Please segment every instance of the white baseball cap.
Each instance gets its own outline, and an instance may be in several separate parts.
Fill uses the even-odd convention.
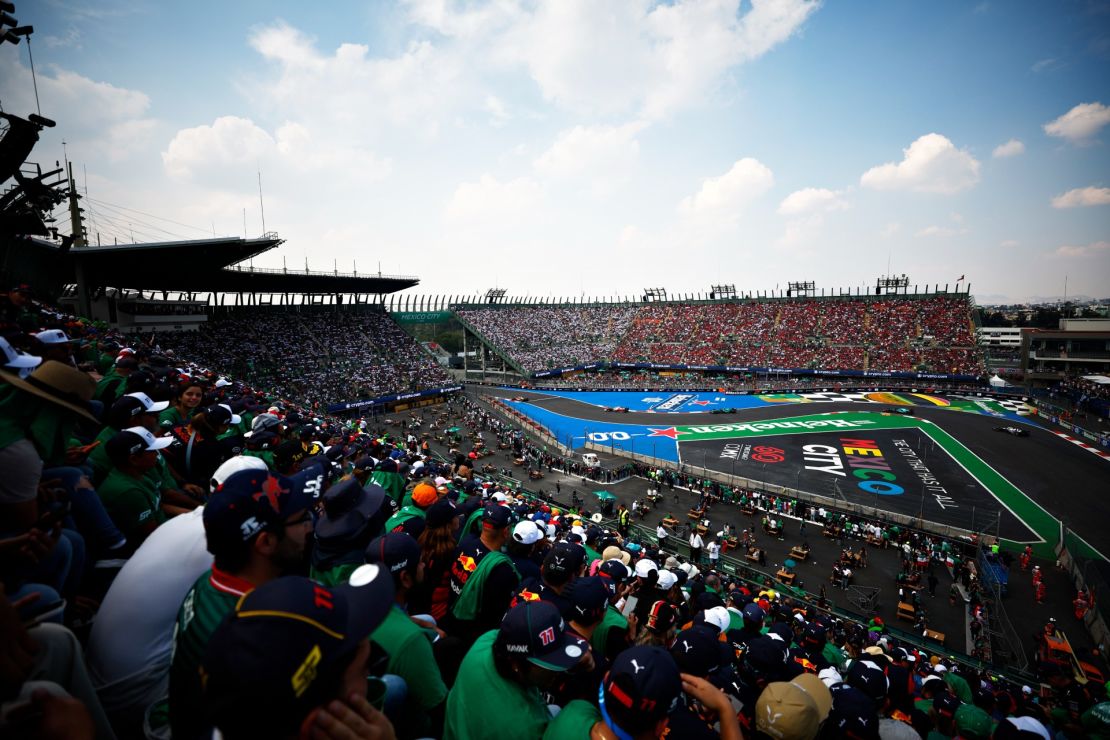
[[[146,394],[142,392],[133,392],[126,395],[140,400],[143,404],[147,413],[157,413],[167,409],[169,405],[169,401],[155,402]]]
[[[259,458],[250,456],[239,455],[231,458],[219,466],[213,474],[210,483],[210,489],[212,493],[233,474],[246,470],[268,470],[265,462]]]
[[[221,377],[214,383],[215,388],[220,388],[230,386],[233,384],[225,378]]]
[[[122,431],[140,436],[146,446],[145,450],[150,451],[163,449],[173,444],[173,438],[169,437],[155,437],[154,434],[144,427],[140,426],[134,426]]]
[[[645,578],[648,577],[651,571],[658,571],[657,565],[652,561],[646,558],[637,561],[634,568],[634,572],[637,577]]]
[[[539,526],[531,520],[526,519],[519,522],[515,525],[512,535],[514,541],[527,545],[531,545],[543,538]]]
[[[715,626],[722,632],[727,630],[731,622],[731,616],[727,608],[723,606],[718,606],[707,610],[704,615],[704,621],[708,624]]]
[[[660,570],[658,573],[657,586],[662,590],[667,590],[674,586],[677,582],[677,577],[673,572],[666,570]]]
[[[0,348],[3,352],[4,366],[5,367],[20,371],[20,377],[24,377],[32,369],[41,364],[42,358],[23,353],[17,350],[4,338],[0,336]]]
[[[52,345],[59,344],[67,344],[71,342],[70,338],[66,334],[62,329],[51,329],[33,334],[38,340],[44,344],[48,344]]]
[[[229,405],[225,404],[217,404],[221,407],[228,411],[231,417],[229,424],[233,425],[241,423],[242,419],[240,416],[234,413]]]

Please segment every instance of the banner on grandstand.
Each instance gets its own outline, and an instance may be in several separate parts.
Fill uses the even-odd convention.
[[[327,409],[328,413],[337,413],[351,410],[383,405],[393,402],[424,398],[458,392],[462,390],[462,386],[459,385],[409,393],[389,395],[376,398],[330,405]]]
[[[399,324],[429,324],[446,322],[452,318],[451,312],[447,311],[419,311],[415,312],[394,312],[390,314],[391,318]]]
[[[578,371],[601,369],[643,370],[666,371],[690,371],[729,374],[777,375],[861,378],[884,378],[918,380],[934,380],[972,382],[979,380],[976,375],[898,371],[831,370],[804,368],[785,368],[738,366],[717,366],[651,363],[616,363],[597,363],[559,369],[547,370],[533,373],[532,378],[552,377]]]

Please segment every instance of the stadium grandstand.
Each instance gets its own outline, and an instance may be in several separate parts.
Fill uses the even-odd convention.
[[[482,740],[677,738],[1069,738],[1110,736],[1106,660],[1104,517],[1092,516],[1107,453],[1065,433],[1089,411],[1105,416],[1110,377],[1069,375],[1064,336],[1042,335],[1033,347],[1054,376],[1037,397],[990,392],[984,383],[969,289],[787,295],[670,296],[660,287],[632,300],[515,300],[495,288],[484,299],[406,295],[418,278],[252,268],[251,259],[280,245],[280,236],[187,239],[150,222],[142,244],[89,238],[72,175],[25,164],[46,119],[2,113],[0,227],[0,577],[0,735],[16,738],[440,738]],[[743,385],[754,372],[784,374],[793,393],[747,398],[752,417],[722,408],[738,425],[658,428],[658,415],[635,427],[551,413],[580,403],[554,394],[533,405],[520,388],[566,375],[578,384],[587,368],[636,384],[645,415],[717,400],[662,392],[672,379]],[[939,475],[1000,477],[969,450],[944,463],[957,441],[912,418],[914,402],[891,393],[798,395],[802,385],[832,376],[872,385],[875,378],[950,381],[975,390],[971,398],[913,394],[925,414],[947,414],[1033,481],[1039,502],[1010,491],[1021,512],[965,507],[955,499],[998,502],[971,482],[945,490]],[[838,488],[804,491],[800,468],[771,480],[784,449],[718,437],[779,427],[825,432],[854,424],[898,437],[889,463],[874,460],[885,437],[844,440],[866,502],[850,501]],[[745,423],[794,413],[787,403],[840,403],[802,422]],[[701,450],[701,467],[658,456],[652,439]],[[623,455],[601,443],[633,436],[652,443],[652,454]],[[30,36],[0,2],[0,43]],[[564,438],[523,411],[574,421],[581,430]],[[82,201],[104,230],[123,228],[108,204]],[[921,493],[884,506],[897,471]],[[1032,407],[1045,430],[993,426],[999,417],[1018,425]],[[1067,490],[1068,522],[1040,505]],[[931,497],[958,525],[926,516],[926,485]],[[764,480],[734,475],[740,451],[749,460]],[[48,225],[58,207],[70,211],[70,234]],[[474,366],[497,381],[463,384]],[[843,408],[854,401],[882,404],[861,412]]]

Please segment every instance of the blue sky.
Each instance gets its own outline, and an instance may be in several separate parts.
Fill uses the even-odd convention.
[[[261,233],[256,172],[262,171],[267,226],[288,242],[255,264],[368,271],[420,275],[422,292],[482,292],[495,285],[531,295],[636,294],[646,285],[693,293],[719,281],[758,291],[804,279],[829,289],[871,284],[888,266],[919,284],[951,283],[964,273],[981,302],[1025,299],[1067,293],[1105,297],[1110,272],[1110,2],[824,2],[749,0],[494,2],[175,3],[28,1],[16,3],[20,23],[31,23],[43,114],[58,121],[33,154],[42,162],[60,159],[63,138],[84,188],[90,229],[104,242],[243,233]],[[0,101],[9,112],[34,110],[25,46],[0,45]]]

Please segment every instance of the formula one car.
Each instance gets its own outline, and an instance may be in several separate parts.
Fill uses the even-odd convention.
[[[514,402],[526,402],[530,399],[524,396],[514,396],[511,400]]]
[[[605,407],[604,411],[611,412],[628,413],[629,409],[626,407],[614,406],[616,407]]]
[[[1010,426],[1004,426],[1000,427],[995,427],[994,431],[1002,432],[1019,437],[1026,437],[1030,435],[1027,430],[1021,428]]]

